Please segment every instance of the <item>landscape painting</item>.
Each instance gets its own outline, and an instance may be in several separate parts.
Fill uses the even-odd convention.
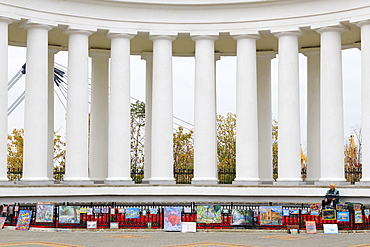
[[[221,217],[221,206],[197,206],[197,223],[220,223],[222,222]]]
[[[280,206],[261,206],[259,207],[260,219],[260,225],[282,225],[282,207]]]

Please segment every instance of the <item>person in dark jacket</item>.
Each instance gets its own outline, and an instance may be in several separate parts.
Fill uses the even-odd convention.
[[[336,184],[332,183],[330,184],[330,188],[326,193],[325,197],[322,201],[322,208],[325,208],[326,205],[329,205],[335,209],[336,207],[336,205],[339,201],[339,192],[336,188],[335,190],[335,185]]]

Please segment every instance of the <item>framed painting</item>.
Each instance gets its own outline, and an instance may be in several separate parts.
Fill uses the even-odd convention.
[[[203,205],[205,206],[197,206],[197,223],[221,223],[221,206],[209,206]]]
[[[299,213],[299,209],[291,209],[290,212],[290,214],[294,215],[298,215]]]
[[[80,206],[59,206],[59,223],[68,223],[79,224],[80,222]]]
[[[316,234],[316,222],[314,221],[307,221],[305,222],[306,228],[306,233],[309,234]]]
[[[0,229],[2,229],[7,218],[8,217],[0,217]]]
[[[164,231],[181,231],[181,215],[182,207],[164,207]]]
[[[87,221],[87,229],[97,229],[97,221]]]
[[[125,213],[125,218],[129,219],[132,218],[139,218],[140,216],[140,208],[126,208]]]
[[[336,224],[323,224],[324,233],[327,234],[338,234],[338,225]]]
[[[157,214],[158,213],[158,209],[156,208],[150,208],[149,212],[150,210],[150,214]]]
[[[350,213],[347,211],[337,211],[337,221],[340,222],[349,222],[350,220]]]
[[[354,215],[355,223],[363,223],[362,215],[362,211],[360,210],[356,210],[355,212],[354,210]]]
[[[36,222],[51,223],[54,221],[54,204],[52,203],[37,203],[36,206]]]
[[[32,211],[28,210],[20,210],[17,221],[16,228],[14,229],[19,230],[28,230],[30,225],[32,215]]]
[[[260,219],[260,225],[282,225],[282,206],[261,206],[259,207]]]
[[[290,216],[290,209],[286,208],[283,208],[282,216],[286,216],[286,217]]]
[[[119,222],[110,222],[110,229],[119,229]]]
[[[336,210],[332,209],[325,209],[323,210],[322,211],[322,219],[325,220],[336,220]]]
[[[232,212],[232,225],[253,225],[254,213],[252,210],[237,209],[233,209]]]
[[[89,211],[88,210],[86,207],[81,207],[80,210],[81,215],[82,213],[85,214]]]

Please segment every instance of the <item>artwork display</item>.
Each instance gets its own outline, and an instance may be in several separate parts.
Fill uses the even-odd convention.
[[[103,213],[108,214],[110,210],[109,209],[108,207],[105,207],[101,209],[101,213]]]
[[[360,210],[356,210],[355,212],[354,210],[354,215],[355,223],[363,223],[362,215],[362,211]]]
[[[323,224],[324,233],[327,234],[338,234],[338,228],[337,224]]]
[[[2,213],[6,214],[8,209],[8,206],[3,206],[2,209]]]
[[[7,217],[0,217],[0,229],[2,229],[6,220]]]
[[[299,214],[299,209],[291,209],[290,212],[290,214],[294,214],[295,215]]]
[[[301,214],[308,214],[308,211],[306,209],[302,209],[301,212]]]
[[[197,206],[197,223],[221,223],[221,206]]]
[[[260,225],[282,225],[282,207],[280,206],[261,206],[259,207],[260,219]]]
[[[314,204],[310,204],[310,213],[311,215],[315,215],[317,216],[319,215],[320,205],[321,204],[317,204],[318,203]]]
[[[59,206],[59,223],[70,223],[79,224],[80,222],[80,206]]]
[[[37,203],[36,206],[36,222],[52,223],[54,220],[54,204],[52,203]]]
[[[184,213],[191,213],[192,211],[191,207],[184,207]]]
[[[181,231],[181,215],[182,207],[165,207],[164,210],[164,231]]]
[[[115,210],[116,212],[115,208],[111,208],[110,210],[110,214],[115,214]]]
[[[81,215],[83,213],[87,213],[88,211],[89,210],[85,207],[81,207],[80,210]]]
[[[336,206],[336,210],[339,211],[343,211],[344,209],[344,205],[342,204],[337,204]]]
[[[360,211],[362,207],[362,205],[360,204],[354,203],[353,206],[353,210],[356,211]]]
[[[93,215],[93,208],[87,208],[87,215]]]
[[[97,229],[97,221],[87,221],[87,229]]]
[[[196,231],[196,222],[183,222],[182,221],[181,232],[186,233],[195,233]]]
[[[119,229],[119,222],[110,222],[110,229]]]
[[[316,222],[314,221],[307,221],[305,222],[306,228],[306,233],[309,234],[316,234]]]
[[[340,222],[349,222],[350,220],[350,213],[347,211],[338,211],[337,214],[337,221]]]
[[[140,216],[140,208],[126,208],[125,213],[125,218],[129,219],[132,218],[139,218]]]
[[[369,217],[370,213],[370,210],[368,209],[364,209],[364,215],[367,217]]]
[[[253,225],[254,212],[252,210],[234,209],[232,211],[232,225]]]
[[[93,210],[95,214],[97,214],[101,213],[101,208],[94,208]]]
[[[326,210],[322,210],[322,219],[325,220],[336,220],[336,210],[332,209],[324,209]]]
[[[151,208],[150,210],[150,214],[158,214],[158,209],[156,208]]]
[[[290,209],[284,208],[283,211],[282,215],[288,217],[290,216]]]
[[[125,208],[118,208],[118,213],[125,213]]]
[[[17,222],[15,230],[27,230],[29,229],[32,213],[32,211],[28,210],[21,210],[19,213]]]

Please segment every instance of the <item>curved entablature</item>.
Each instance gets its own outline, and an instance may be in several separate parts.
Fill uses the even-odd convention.
[[[235,54],[236,41],[229,34],[257,33],[262,36],[257,42],[257,49],[262,51],[277,50],[277,39],[272,34],[283,31],[301,30],[303,34],[299,41],[301,47],[319,47],[319,35],[312,30],[325,26],[346,25],[349,31],[343,34],[343,45],[351,47],[360,40],[359,28],[354,23],[363,20],[370,19],[370,4],[360,0],[351,2],[343,0],[335,1],[311,1],[242,0],[226,1],[222,0],[214,1],[201,0],[196,2],[191,1],[187,4],[182,0],[171,1],[165,0],[137,0],[55,1],[49,1],[41,0],[34,2],[18,0],[0,2],[0,16],[10,18],[15,21],[9,27],[10,32],[9,36],[10,44],[19,45],[24,45],[26,41],[26,31],[21,27],[25,23],[38,23],[50,25],[54,28],[50,31],[49,44],[62,47],[67,47],[67,36],[63,33],[67,29],[76,29],[89,30],[95,32],[90,38],[90,47],[110,49],[110,42],[105,36],[106,32],[121,33],[133,33],[138,34],[133,43],[133,54],[151,50],[152,42],[148,39],[148,34],[159,34],[176,33],[180,34],[174,43],[174,54],[186,54],[194,52],[194,42],[190,39],[190,35],[206,34],[219,35],[219,39],[216,42],[216,50],[224,54]]]

